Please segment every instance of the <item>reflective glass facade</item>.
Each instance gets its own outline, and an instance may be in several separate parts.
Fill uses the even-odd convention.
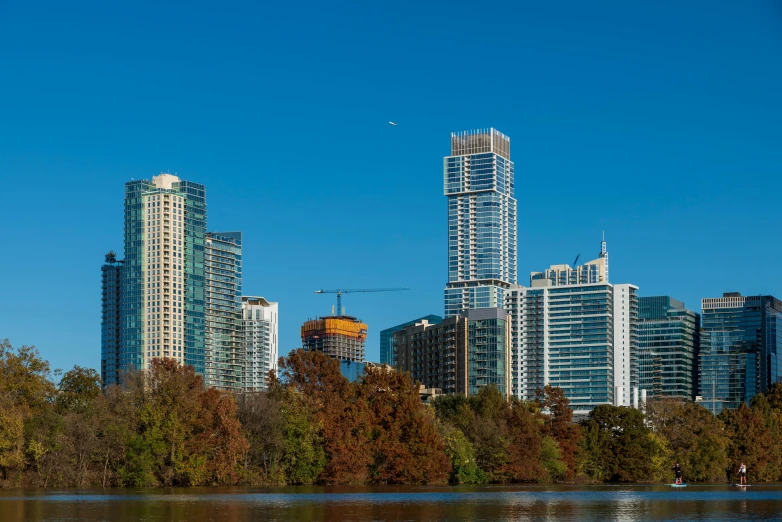
[[[755,394],[766,391],[772,384],[782,380],[778,359],[782,349],[782,302],[771,296],[742,296],[737,293],[725,293],[722,298],[709,298],[702,301],[702,313],[701,354],[699,358],[699,379],[698,394],[705,405],[714,411],[724,408],[735,408],[742,402],[748,402]]]
[[[445,290],[445,317],[457,316],[468,309],[498,307],[503,306],[505,289],[517,282],[517,210],[514,189],[514,168],[510,156],[510,139],[494,129],[451,134],[451,156],[444,158],[444,192],[448,199],[448,283]]]
[[[617,285],[603,284],[552,286],[549,281],[541,281],[539,288],[514,287],[509,290],[506,297],[506,307],[511,317],[511,382],[513,395],[525,400],[534,400],[543,386],[550,385],[562,388],[576,413],[585,414],[599,404],[631,405],[631,389],[638,387],[637,355],[638,341],[637,331],[638,313],[637,287],[626,284]]]
[[[204,381],[206,386],[227,390],[241,391],[244,387],[243,380],[245,361],[245,351],[242,326],[242,245],[240,232],[210,232],[206,234],[205,265],[206,288],[205,311],[206,316],[205,339],[206,344]]]
[[[437,315],[429,315],[380,331],[380,360],[381,364],[387,364],[391,366],[395,365],[394,358],[393,334],[407,327],[418,323],[424,320],[432,324],[438,324],[442,321],[442,317]]]
[[[510,325],[507,312],[498,308],[468,310],[467,316],[468,324],[467,383],[468,395],[476,395],[483,386],[495,385],[502,395],[510,395]]]
[[[697,359],[700,343],[700,315],[685,308],[682,302],[667,296],[639,298],[639,320],[638,327],[639,349],[639,366],[640,388],[647,390],[647,398],[673,397],[684,400],[694,400],[697,390]]]
[[[121,311],[122,265],[116,262],[104,264],[102,268],[102,307],[101,330],[101,378],[103,387],[119,383],[121,343]]]
[[[150,180],[131,181],[125,184],[125,262],[122,273],[122,305],[121,330],[122,344],[120,363],[123,369],[145,369],[150,359],[156,357],[168,357],[193,366],[197,372],[202,374],[204,370],[204,245],[206,214],[205,191],[204,186],[182,180],[170,174],[162,174]]]

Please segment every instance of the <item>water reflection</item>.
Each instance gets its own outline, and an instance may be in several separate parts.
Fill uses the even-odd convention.
[[[782,486],[757,487],[750,491],[722,486],[691,486],[684,490],[672,490],[666,486],[524,487],[486,487],[288,488],[161,489],[137,490],[0,490],[0,520],[15,520],[37,522],[71,519],[88,521],[141,521],[186,520],[240,522],[251,520],[296,521],[420,520],[431,521],[460,520],[485,521],[530,519],[539,520],[646,520],[782,519]]]

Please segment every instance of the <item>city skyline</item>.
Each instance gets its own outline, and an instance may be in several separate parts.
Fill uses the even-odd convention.
[[[519,283],[532,270],[590,255],[602,230],[611,244],[611,280],[637,283],[641,296],[672,295],[699,313],[701,299],[733,291],[746,295],[782,295],[782,282],[757,275],[772,272],[782,252],[775,230],[776,195],[781,190],[778,151],[782,74],[777,66],[779,12],[767,6],[662,6],[652,13],[641,7],[589,8],[573,4],[572,19],[545,5],[511,9],[521,26],[499,37],[498,52],[486,44],[506,22],[459,4],[445,25],[434,6],[415,7],[425,24],[407,34],[404,24],[381,6],[368,6],[355,13],[314,8],[296,21],[312,33],[300,39],[285,36],[291,21],[259,35],[254,25],[222,13],[191,13],[187,31],[168,23],[181,13],[163,10],[156,16],[133,19],[111,39],[116,12],[108,5],[84,14],[53,5],[50,15],[40,20],[27,6],[14,6],[0,22],[15,80],[0,87],[8,104],[0,134],[0,223],[9,255],[0,256],[0,334],[16,345],[35,344],[54,367],[99,366],[100,285],[95,264],[110,250],[122,253],[122,183],[168,171],[208,187],[211,230],[243,230],[244,287],[281,305],[280,355],[299,345],[299,327],[306,318],[328,315],[332,304],[311,292],[319,288],[406,286],[411,292],[347,297],[345,310],[369,325],[366,359],[377,361],[379,331],[415,317],[441,313],[447,258],[441,169],[451,131],[492,126],[512,137],[518,207]],[[432,63],[444,63],[454,52],[509,72],[496,80],[496,96],[466,97],[487,87],[482,78],[467,78],[463,89],[446,89]],[[43,294],[67,302],[69,313],[50,317],[42,328],[34,312]],[[312,56],[313,45],[335,31],[350,35],[358,21],[368,45],[356,47],[349,35]],[[233,31],[215,30],[219,46],[192,46],[188,33],[215,27],[235,27]],[[350,163],[325,160],[343,148],[348,135],[352,142]],[[277,58],[262,49],[282,41],[287,50]],[[456,29],[471,29],[471,42],[453,41]],[[273,6],[271,16],[294,18],[286,6]],[[141,34],[164,35],[158,42],[137,37]],[[306,66],[291,72],[288,64],[299,61]]]

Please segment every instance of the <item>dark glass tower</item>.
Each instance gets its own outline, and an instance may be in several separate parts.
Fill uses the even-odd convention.
[[[693,400],[697,389],[697,359],[700,342],[700,316],[696,312],[686,309],[683,303],[668,296],[657,296],[639,298],[638,349],[639,347],[639,388],[646,390],[649,398],[670,397],[686,400]]]
[[[774,383],[782,380],[777,356],[782,352],[782,302],[771,296],[742,296],[738,293],[725,293],[722,298],[703,299],[702,328],[698,393],[706,407],[716,413],[725,408],[736,408],[743,402],[749,402],[755,394],[764,392]]]
[[[101,332],[101,378],[103,387],[118,384],[119,380],[121,343],[121,313],[122,279],[123,261],[116,260],[116,254],[112,251],[105,255],[105,263],[102,267],[102,309]]]

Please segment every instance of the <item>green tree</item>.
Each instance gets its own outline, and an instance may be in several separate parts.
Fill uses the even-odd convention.
[[[460,429],[447,423],[441,423],[440,426],[442,436],[445,442],[445,453],[451,462],[452,470],[449,476],[449,482],[452,484],[479,484],[487,482],[486,474],[480,469],[477,463],[473,446]]]
[[[58,386],[55,404],[56,403],[57,411],[61,413],[67,410],[78,412],[83,412],[89,409],[93,402],[101,396],[101,382],[99,374],[95,370],[82,367],[77,365],[71,370],[64,374]]]
[[[651,435],[651,430],[645,426],[643,413],[633,408],[599,405],[590,414],[589,418],[582,424],[583,432],[583,439],[582,443],[583,453],[582,469],[587,475],[596,480],[616,482],[628,482],[649,480],[657,473],[653,461],[663,450]]]
[[[326,466],[326,456],[321,439],[320,430],[300,393],[290,388],[286,394],[283,407],[283,422],[284,452],[282,460],[282,464],[287,482],[291,484],[313,484]]]

